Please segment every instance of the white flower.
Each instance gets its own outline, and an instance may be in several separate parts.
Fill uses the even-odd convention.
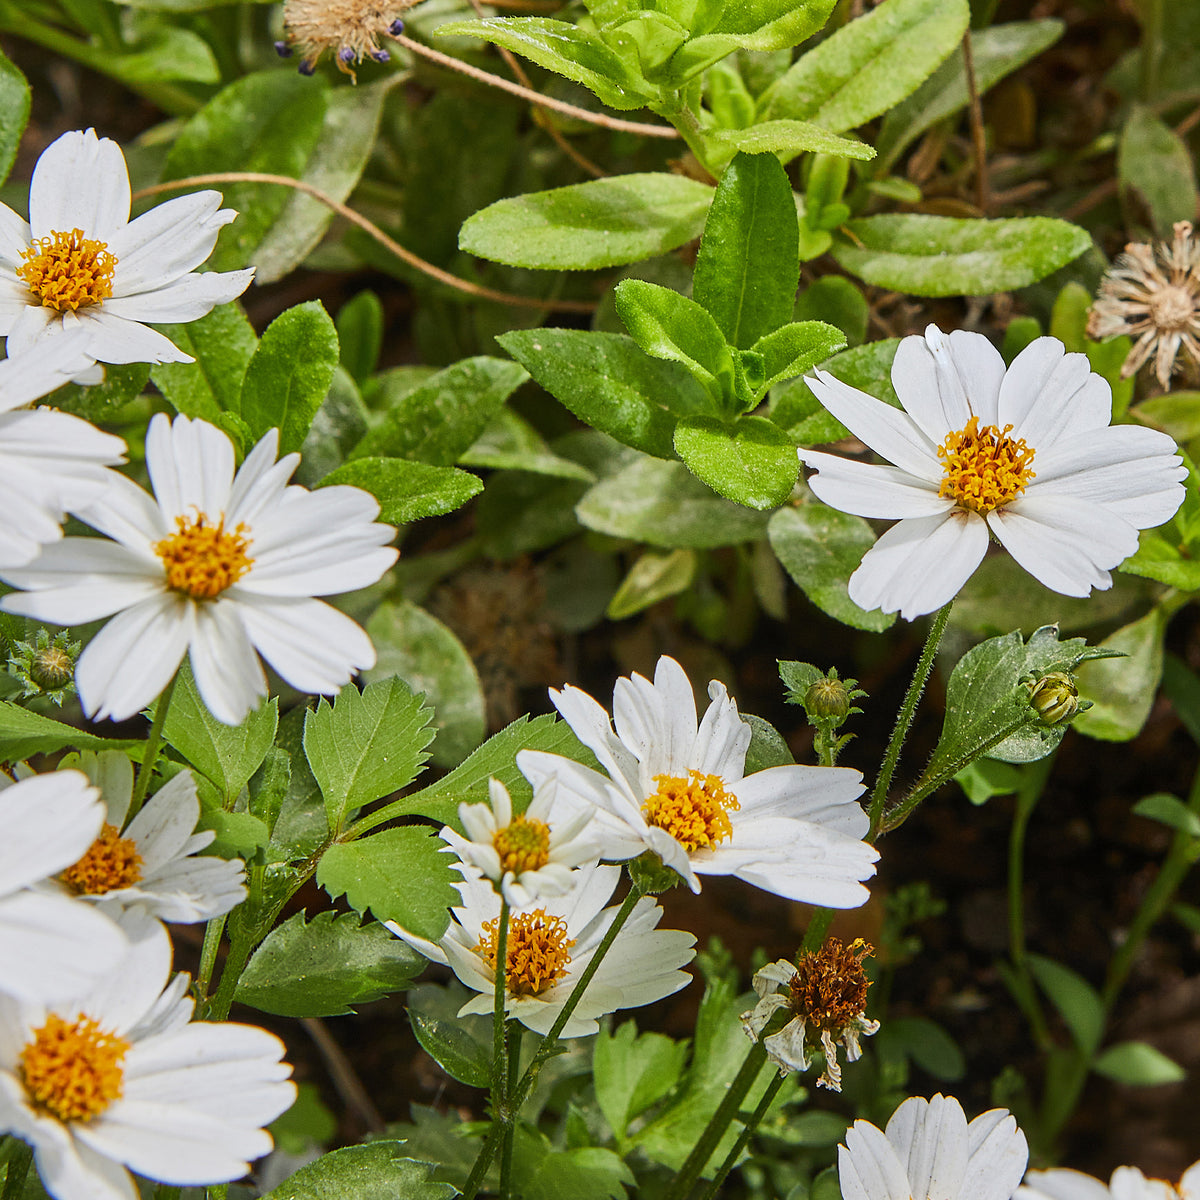
[[[505,1013],[539,1034],[547,1034],[616,915],[619,906],[605,907],[620,877],[620,868],[593,863],[573,873],[572,889],[535,907],[511,911],[507,936]],[[564,1037],[590,1036],[598,1031],[598,1018],[615,1010],[645,1005],[673,993],[689,983],[691,977],[680,969],[694,958],[694,936],[682,931],[656,929],[663,911],[649,896],[640,898],[563,1030]],[[437,945],[411,933],[392,921],[385,923],[391,931],[433,961],[449,965],[464,984],[480,994],[461,1007],[459,1016],[494,1012],[496,938],[501,902],[491,883],[463,865],[464,881],[457,885],[463,903],[451,909],[451,924]]]
[[[460,804],[457,812],[467,835],[466,839],[447,826],[439,834],[452,847],[462,861],[475,867],[498,886],[505,900],[513,907],[525,907],[541,897],[564,894],[572,885],[572,868],[599,857],[598,848],[585,835],[592,816],[587,812],[563,826],[553,826],[548,822],[555,791],[552,783],[538,789],[524,813],[513,817],[511,797],[505,785],[495,778],[489,780],[489,804]]]
[[[14,411],[63,385],[93,362],[84,349],[88,337],[83,332],[54,340],[54,345],[32,349],[0,361],[0,568],[28,564],[42,545],[60,539],[65,513],[101,495],[112,476],[104,467],[124,463],[125,441],[103,432],[77,417],[50,409]]]
[[[57,876],[62,888],[81,899],[124,908],[138,905],[163,921],[193,924],[227,913],[246,897],[243,860],[196,855],[215,840],[215,830],[194,832],[201,810],[192,772],[183,770],[163,786],[125,826],[133,782],[131,761],[121,752],[107,751],[102,755],[81,756],[81,765],[102,790],[108,817],[99,835],[79,859]]]
[[[992,533],[1022,567],[1050,589],[1074,597],[1111,586],[1109,571],[1138,549],[1138,531],[1169,520],[1183,500],[1185,470],[1170,437],[1135,424],[1110,427],[1111,390],[1082,354],[1065,354],[1062,343],[1051,337],[1036,338],[1006,369],[998,351],[980,334],[958,331],[945,335],[931,324],[924,335],[904,338],[893,361],[892,379],[903,413],[820,371],[808,383],[821,403],[859,438],[895,466],[875,465],[801,448],[800,459],[819,472],[808,480],[814,494],[832,507],[864,517],[900,520],[868,551],[849,581],[849,597],[863,609],[898,610],[906,620],[936,610],[955,596],[982,560]]]
[[[549,692],[554,704],[578,737],[596,755],[607,776],[556,754],[525,749],[516,756],[519,769],[538,787],[553,779],[559,784],[553,812],[566,816],[595,811],[592,835],[599,841],[602,858],[624,861],[650,850],[699,892],[699,874],[730,875],[787,898],[838,908],[859,907],[869,895],[860,882],[872,876],[878,852],[862,840],[870,824],[856,800],[863,790],[860,772],[844,768],[779,766],[744,776],[744,762],[752,731],[719,681],[709,683],[710,706],[698,727],[692,686],[679,663],[666,656],[659,659],[653,683],[638,674],[619,679],[614,690],[615,735],[607,713],[593,698],[573,686]]]
[[[105,812],[98,795],[81,772],[67,771],[23,779],[11,784],[0,774],[0,830],[0,991],[29,1002],[60,997],[82,989],[126,951],[126,939],[117,926],[104,915],[66,896],[45,894],[32,888],[76,860],[99,832]]]
[[[121,147],[90,129],[65,133],[42,152],[31,179],[28,222],[0,203],[0,335],[7,335],[10,356],[71,329],[85,329],[90,358],[109,363],[194,361],[146,323],[191,322],[244,292],[254,271],[196,273],[194,269],[210,255],[221,227],[236,217],[234,210],[222,209],[220,192],[202,191],[169,200],[130,222],[130,183]]]
[[[800,955],[797,965],[782,959],[761,968],[753,977],[753,987],[759,999],[755,1007],[740,1016],[746,1034],[756,1042],[774,1014],[782,1008],[794,1015],[782,1028],[762,1040],[769,1059],[777,1065],[782,1076],[792,1071],[806,1071],[810,1065],[812,1044],[820,1044],[825,1063],[817,1084],[841,1092],[841,1069],[837,1054],[839,1044],[845,1049],[848,1063],[861,1058],[860,1037],[873,1035],[879,1028],[879,1022],[865,1017],[866,995],[870,985],[861,961],[874,950],[860,938],[845,948],[839,939],[831,938],[817,951]]]
[[[857,1120],[847,1133],[838,1155],[839,1182],[844,1200],[1012,1200],[1028,1161],[1027,1141],[1006,1109],[992,1109],[968,1123],[958,1100],[938,1094],[929,1101],[915,1096],[900,1104],[887,1124],[886,1134],[865,1120]]]
[[[392,527],[373,522],[380,509],[374,497],[358,488],[337,485],[312,492],[286,483],[300,459],[293,453],[276,462],[278,430],[271,430],[258,442],[234,476],[234,451],[228,436],[206,422],[156,415],[150,423],[145,454],[155,496],[115,474],[108,492],[76,515],[113,540],[69,537],[48,547],[26,568],[2,572],[6,582],[29,591],[4,596],[0,608],[52,623],[76,625],[117,614],[87,645],[76,667],[76,687],[87,715],[122,720],[137,713],[163,690],[188,652],[199,693],[215,718],[238,725],[268,690],[256,650],[289,684],[307,693],[333,693],[376,660],[370,639],[352,619],[312,597],[350,591],[375,582],[396,560]]]
[[[1107,1186],[1091,1176],[1069,1169],[1032,1170],[1027,1173],[1024,1184],[1017,1192],[1018,1200],[1200,1200],[1200,1160],[1185,1171],[1179,1183],[1174,1185],[1164,1180],[1146,1177],[1137,1167],[1122,1166],[1115,1169]]]
[[[186,974],[169,981],[171,946],[163,926],[145,913],[126,913],[121,921],[131,941],[130,950],[94,988],[56,1006],[21,1004],[0,997],[0,1128],[29,1143],[45,1189],[57,1200],[137,1200],[138,1190],[126,1168],[169,1185],[213,1184],[241,1178],[250,1162],[271,1150],[272,1138],[262,1127],[291,1106],[296,1093],[279,1039],[261,1029],[230,1023],[189,1022],[193,1007]]]

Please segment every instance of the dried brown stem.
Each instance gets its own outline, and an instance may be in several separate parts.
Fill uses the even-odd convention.
[[[966,77],[970,101],[970,112],[972,139],[976,170],[977,202],[981,213],[986,217],[990,204],[990,192],[987,162],[987,151],[981,100],[978,89],[973,56],[971,33],[969,29],[964,33],[962,44]]]

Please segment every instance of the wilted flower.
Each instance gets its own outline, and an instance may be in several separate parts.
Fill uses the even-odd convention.
[[[552,781],[538,789],[525,812],[514,817],[510,794],[503,783],[493,777],[489,782],[489,804],[459,804],[459,818],[467,834],[465,838],[446,826],[439,835],[453,847],[462,861],[477,868],[498,887],[508,904],[523,908],[543,896],[561,895],[572,886],[572,868],[599,857],[598,848],[585,836],[591,817],[585,812],[560,827],[548,823],[555,790]]]
[[[1028,1161],[1027,1141],[1007,1109],[992,1109],[968,1123],[958,1100],[938,1094],[928,1101],[915,1096],[902,1103],[889,1120],[885,1133],[866,1120],[858,1120],[846,1133],[845,1144],[838,1148],[838,1174],[843,1200],[1012,1200]]]
[[[824,1055],[824,1069],[817,1083],[836,1091],[841,1091],[841,1071],[836,1048],[842,1046],[850,1063],[861,1058],[860,1037],[876,1033],[880,1023],[864,1016],[869,982],[861,962],[874,951],[862,938],[846,946],[837,938],[830,938],[818,951],[802,953],[795,965],[785,959],[769,964],[754,974],[753,985],[759,999],[754,1009],[742,1014],[743,1029],[755,1041],[777,1011],[786,1010],[792,1017],[782,1029],[763,1038],[763,1046],[782,1074],[809,1069],[810,1049],[819,1045]]]
[[[899,519],[867,552],[849,582],[849,597],[862,608],[895,611],[910,620],[941,607],[957,594],[982,560],[993,534],[1022,567],[1046,586],[1065,595],[1082,596],[1112,586],[1109,571],[1138,549],[1138,530],[1157,526],[1171,517],[1182,503],[1185,472],[1173,441],[1161,432],[1130,425],[1110,426],[1111,388],[1082,354],[1066,354],[1062,342],[1050,337],[1034,339],[1006,369],[1000,354],[984,336],[960,330],[946,335],[930,324],[924,336],[903,339],[892,364],[892,380],[904,411],[899,411],[820,370],[807,382],[823,405],[865,443],[895,465],[877,465],[801,448],[800,460],[817,471],[808,484],[825,504],[866,518]]]
[[[285,0],[283,13],[286,42],[277,44],[280,54],[288,57],[295,49],[301,53],[300,73],[311,74],[322,55],[327,51],[332,53],[338,69],[356,79],[354,66],[368,58],[380,63],[389,62],[390,54],[379,46],[379,39],[388,36],[398,36],[404,28],[399,16],[421,0]]]
[[[1120,371],[1123,378],[1131,377],[1153,354],[1157,381],[1167,390],[1181,348],[1200,367],[1200,240],[1194,240],[1192,223],[1182,220],[1173,226],[1173,243],[1153,245],[1142,243],[1130,243],[1101,280],[1099,294],[1088,318],[1087,335],[1096,340],[1127,334],[1137,338]]]

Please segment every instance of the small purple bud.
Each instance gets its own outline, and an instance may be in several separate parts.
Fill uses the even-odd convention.
[[[274,47],[279,57],[284,58],[290,58],[293,54],[293,49],[286,41],[274,41]]]
[[[390,61],[390,53],[386,50],[382,49],[372,52],[371,57],[378,63],[386,63]]]
[[[389,26],[389,32],[393,37],[398,37],[404,32],[404,22],[400,19],[394,19]]]
[[[348,47],[342,47],[338,52],[338,57],[341,62],[346,64],[350,64],[356,61],[355,51]]]
[[[301,75],[308,76],[313,76],[315,68],[313,63],[308,61],[302,61],[298,66],[298,70]]]

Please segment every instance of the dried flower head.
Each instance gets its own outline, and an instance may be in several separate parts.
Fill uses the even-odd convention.
[[[860,937],[846,947],[838,938],[829,938],[819,951],[800,954],[796,964],[781,959],[756,973],[752,982],[759,1000],[755,1008],[741,1015],[744,1030],[756,1042],[775,1011],[785,1009],[793,1016],[782,1029],[762,1040],[769,1058],[778,1065],[781,1074],[809,1068],[811,1047],[821,1046],[826,1064],[817,1084],[841,1091],[841,1069],[837,1056],[837,1045],[845,1048],[847,1061],[852,1062],[861,1057],[860,1037],[875,1034],[880,1024],[864,1017],[869,981],[862,964],[865,957],[873,955],[873,948]]]
[[[1182,220],[1174,225],[1173,242],[1154,245],[1130,242],[1100,283],[1100,292],[1088,318],[1087,335],[1093,339],[1106,339],[1127,333],[1137,339],[1121,369],[1122,378],[1130,377],[1154,354],[1156,376],[1163,389],[1170,389],[1170,378],[1181,347],[1200,367],[1200,240],[1194,240],[1192,223]]]
[[[399,16],[421,0],[286,0],[284,7],[285,42],[276,44],[277,51],[285,57],[297,50],[301,55],[300,72],[309,76],[326,50],[330,51],[338,68],[356,81],[354,66],[368,58],[381,63],[389,61],[389,52],[378,44],[381,38],[398,36],[404,28]]]

